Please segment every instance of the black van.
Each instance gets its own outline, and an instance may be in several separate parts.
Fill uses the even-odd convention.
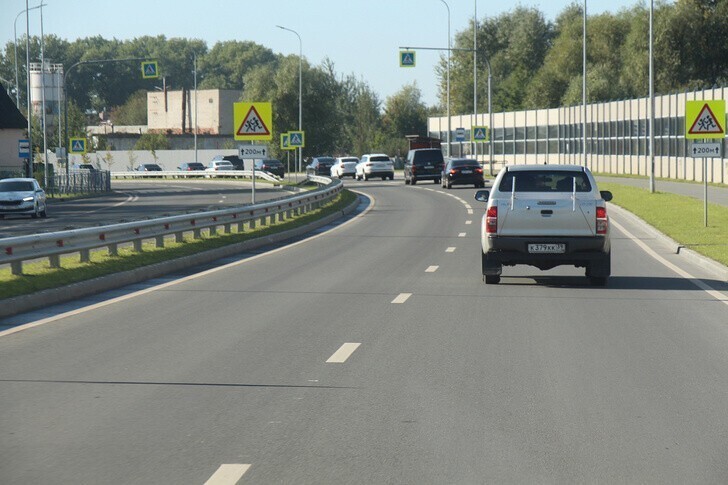
[[[440,148],[423,148],[417,149],[409,150],[404,167],[404,174],[405,184],[410,184],[414,185],[417,181],[426,180],[432,180],[436,184],[441,183],[441,175],[444,165],[444,160],[442,152]]]

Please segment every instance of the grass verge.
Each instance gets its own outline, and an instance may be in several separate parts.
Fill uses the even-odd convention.
[[[728,207],[708,203],[708,227],[704,226],[704,202],[693,198],[670,193],[658,192],[650,195],[649,190],[612,183],[599,183],[600,190],[610,190],[614,196],[613,203],[633,213],[680,244],[723,264],[728,266]]]
[[[210,235],[204,232],[202,238],[196,240],[187,235],[184,242],[176,243],[173,238],[166,240],[164,248],[157,248],[153,241],[145,243],[141,253],[134,252],[131,247],[120,247],[117,256],[111,256],[104,250],[93,251],[89,262],[81,263],[77,254],[64,255],[61,259],[61,268],[51,268],[46,260],[23,264],[23,275],[12,275],[9,267],[0,269],[0,295],[5,298],[28,294],[47,289],[60,287],[77,282],[130,270],[220,247],[253,239],[296,228],[343,209],[353,202],[357,195],[345,189],[339,196],[326,206],[299,216],[267,226],[258,226],[253,229],[246,227],[245,232],[238,233]]]

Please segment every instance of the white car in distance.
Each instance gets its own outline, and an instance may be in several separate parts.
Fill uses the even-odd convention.
[[[355,180],[364,180],[366,181],[373,177],[379,177],[383,180],[387,179],[392,180],[394,179],[394,165],[391,159],[385,154],[364,154],[356,167]]]
[[[355,157],[337,157],[333,166],[331,167],[330,172],[332,178],[335,177],[341,179],[348,176],[355,178],[356,176],[356,166],[360,160]]]

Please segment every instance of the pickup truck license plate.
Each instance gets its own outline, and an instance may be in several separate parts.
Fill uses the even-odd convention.
[[[549,244],[528,244],[528,253],[565,253],[565,244],[561,243],[551,243]]]

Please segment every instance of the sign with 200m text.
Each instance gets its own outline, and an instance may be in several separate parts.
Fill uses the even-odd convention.
[[[239,158],[244,159],[263,159],[268,157],[268,145],[240,145],[238,148]]]

